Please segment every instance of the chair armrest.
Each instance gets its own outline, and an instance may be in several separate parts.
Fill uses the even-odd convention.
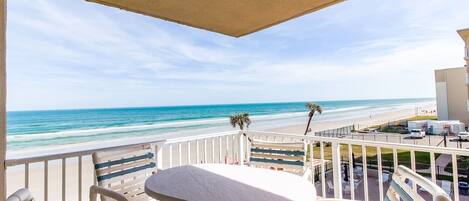
[[[6,201],[34,201],[34,199],[31,193],[28,189],[24,188],[18,190],[7,198]]]
[[[312,180],[312,174],[313,174],[311,169],[308,167],[307,167],[303,174],[302,178],[307,180],[310,181]]]
[[[105,188],[94,185],[93,184],[90,188],[90,201],[96,201],[97,199],[97,195],[99,194],[113,199],[119,201],[128,201],[128,199],[122,194]]]

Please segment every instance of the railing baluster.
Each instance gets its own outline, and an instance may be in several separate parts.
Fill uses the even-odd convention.
[[[369,200],[368,189],[368,182],[367,167],[367,163],[366,146],[364,145],[362,145],[362,168],[363,172],[364,190],[364,197],[365,201],[367,201]]]
[[[244,165],[244,136],[241,132],[239,135],[239,165]]]
[[[219,143],[218,141],[219,145],[219,159],[218,163],[222,163],[223,159],[222,161],[223,156],[222,158],[222,151],[223,153],[222,148],[222,139],[223,138],[219,137],[218,138]]]
[[[182,143],[178,143],[178,163],[179,161],[178,165],[181,166],[182,166]]]
[[[172,148],[172,144],[170,144],[169,147],[169,168],[172,168],[173,159],[173,155],[172,152],[173,152]]]
[[[44,201],[47,201],[48,199],[48,160],[45,160],[44,163]]]
[[[436,173],[435,168],[436,170],[435,165],[435,155],[433,151],[431,151],[430,154],[430,164],[431,176],[432,182],[436,184]]]
[[[200,162],[200,155],[199,151],[200,149],[199,144],[199,140],[196,140],[196,164],[199,164]]]
[[[458,173],[457,158],[456,154],[452,154],[452,163],[453,183],[454,201],[459,201],[459,190]]]
[[[315,172],[314,155],[314,142],[312,139],[310,143],[309,142],[310,150],[310,160],[311,164],[312,178],[312,182],[314,185],[315,181]],[[274,139],[275,141],[275,138]]]
[[[225,154],[225,160],[224,162],[225,164],[228,163],[228,159],[229,145],[229,136],[227,136],[225,137],[226,143],[225,149],[226,147]]]
[[[191,141],[188,141],[187,144],[187,165],[190,165],[191,163],[191,153],[190,155],[191,151]]]
[[[164,145],[162,143],[160,144],[156,144],[155,147],[155,151],[157,167],[157,170],[162,170],[163,168],[163,149]]]
[[[211,145],[212,151],[211,149],[212,155],[212,163],[215,163],[215,138],[214,136],[211,140]]]
[[[25,179],[24,183],[25,183],[24,187],[27,188],[29,188],[29,163],[26,163],[25,166]]]
[[[348,146],[349,167],[349,171],[350,179],[349,178],[350,184],[350,188],[351,200],[355,200],[355,184],[354,173],[353,160],[354,162],[353,153],[353,146],[354,145],[350,144]]]
[[[325,171],[324,156],[324,146],[323,141],[320,141],[320,151],[321,169],[321,174],[322,192],[322,197],[326,198],[327,196],[326,192],[326,188]]]
[[[410,151],[411,163],[411,167],[412,171],[414,171],[415,173],[416,169],[415,155],[415,151],[413,150]],[[415,193],[417,193],[417,187],[416,182],[412,182],[412,188]]]
[[[232,145],[232,163],[234,164],[236,159],[235,148],[236,144],[235,146],[235,135],[231,135]]]
[[[204,163],[208,162],[207,161],[207,139],[204,139]]]
[[[340,144],[337,142],[332,142],[332,155],[333,175],[334,193],[334,197],[337,199],[342,199],[342,185],[341,170],[341,166],[340,155],[341,157],[340,150]]]
[[[396,172],[396,171],[398,167],[398,158],[397,149],[395,148],[393,148],[393,168],[394,166],[393,170],[395,170],[392,172]]]
[[[66,199],[66,158],[63,158],[62,161],[62,201],[65,201]]]
[[[81,201],[82,201],[82,156],[79,156],[78,159],[78,200]]]
[[[382,162],[381,147],[377,147],[377,152],[378,174],[379,193],[379,197],[380,201],[383,201],[383,181],[382,166]]]

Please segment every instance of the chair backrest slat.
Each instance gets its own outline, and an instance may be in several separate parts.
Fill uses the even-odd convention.
[[[96,180],[98,181],[98,185],[121,193],[130,200],[137,200],[141,197],[145,197],[148,199],[144,192],[144,180],[155,171],[156,166],[154,153],[149,145],[140,145],[127,148],[122,148],[118,150],[97,152],[93,154],[93,161],[96,174]],[[106,197],[102,196],[101,199],[106,201]]]
[[[284,171],[292,172],[297,173],[303,173],[304,167],[306,163],[306,144],[303,142],[291,142],[287,143],[281,142],[272,142],[256,140],[254,139],[251,144],[249,161],[252,166],[274,169],[280,169]]]

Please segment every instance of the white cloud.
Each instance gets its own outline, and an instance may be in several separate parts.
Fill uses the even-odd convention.
[[[85,2],[43,1],[18,0],[9,2],[8,22],[8,33],[9,109],[34,109],[55,108],[193,104],[243,102],[264,102],[315,99],[343,99],[409,97],[428,97],[434,95],[433,72],[434,68],[462,66],[462,43],[454,30],[464,27],[469,15],[465,10],[469,5],[468,1],[461,0],[455,1],[350,1],[240,39],[235,39],[119,10]]]

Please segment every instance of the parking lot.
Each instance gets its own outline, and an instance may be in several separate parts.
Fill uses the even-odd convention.
[[[353,133],[345,136],[345,138],[356,139],[371,141],[398,143],[411,144],[420,145],[435,146],[444,147],[444,136],[440,135],[427,135],[423,138],[420,139],[410,138],[408,134],[385,133],[379,132],[373,133]],[[462,145],[462,148],[469,148],[469,142],[467,141],[458,142],[458,136],[447,136],[446,147],[459,148],[459,144]]]

